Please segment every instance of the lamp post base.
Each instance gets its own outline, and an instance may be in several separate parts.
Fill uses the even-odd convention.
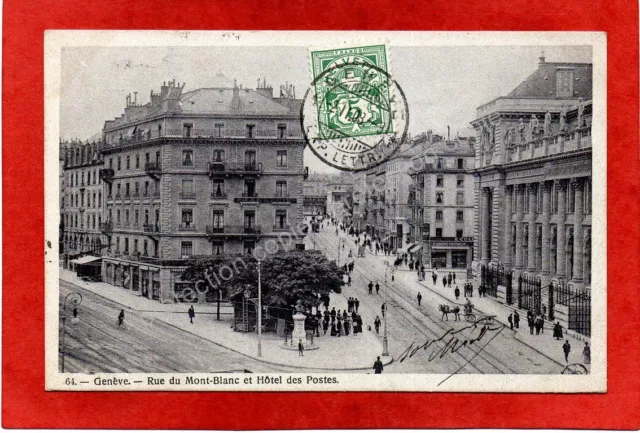
[[[383,341],[383,351],[382,356],[389,356],[388,345],[388,341],[387,336],[384,336]]]

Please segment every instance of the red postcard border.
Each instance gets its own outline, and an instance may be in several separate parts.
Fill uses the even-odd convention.
[[[533,3],[520,0],[495,0],[488,2],[419,2],[396,0],[391,8],[384,0],[348,0],[315,2],[266,0],[238,0],[231,3],[218,0],[190,0],[185,2],[102,0],[59,0],[54,2],[5,0],[3,18],[3,260],[2,425],[6,428],[103,428],[258,429],[351,428],[575,428],[639,429],[640,375],[636,372],[640,353],[640,305],[638,298],[640,231],[638,121],[638,10],[636,1],[541,0]],[[43,162],[43,42],[46,29],[150,29],[209,30],[213,29],[320,30],[425,30],[602,31],[608,34],[608,393],[596,395],[416,393],[308,393],[296,396],[284,393],[44,392],[44,271],[42,257],[45,250],[43,196],[44,177]]]

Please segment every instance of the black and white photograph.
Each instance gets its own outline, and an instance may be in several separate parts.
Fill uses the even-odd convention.
[[[606,392],[606,48],[604,35],[593,33],[267,32],[49,31],[45,39],[46,237],[55,240],[56,259],[46,263],[46,388],[54,390],[351,391]]]

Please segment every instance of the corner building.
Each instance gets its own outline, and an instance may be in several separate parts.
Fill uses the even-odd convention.
[[[228,254],[233,255],[252,254],[258,247],[271,252],[274,248],[291,250],[296,247],[296,228],[303,218],[303,156],[304,142],[300,128],[300,102],[288,88],[281,88],[280,97],[273,97],[273,88],[263,83],[256,89],[243,89],[234,82],[187,92],[176,80],[162,85],[159,93],[151,92],[149,104],[138,104],[136,96],[128,96],[124,115],[105,123],[103,133],[105,145],[103,151],[105,167],[99,174],[105,183],[106,206],[101,230],[107,235],[110,247],[103,262],[103,281],[138,292],[143,296],[163,302],[182,300],[181,293],[193,284],[179,279],[191,256]],[[214,301],[217,294],[207,294],[200,302]]]
[[[549,319],[561,321],[565,326],[583,335],[590,335],[592,168],[591,114],[592,110],[592,65],[581,63],[549,63],[541,56],[538,69],[505,97],[499,97],[479,107],[473,124],[477,135],[475,179],[475,204],[477,215],[474,239],[475,264],[479,264],[480,283],[489,289],[488,294],[519,308],[545,313]]]

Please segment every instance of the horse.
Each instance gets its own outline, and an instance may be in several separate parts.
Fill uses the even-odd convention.
[[[441,321],[442,320],[446,317],[447,322],[448,320],[448,314],[453,312],[455,321],[457,321],[461,318],[459,317],[460,307],[456,306],[452,308],[448,305],[444,304],[440,304],[439,307],[439,311],[441,311],[442,313]]]

